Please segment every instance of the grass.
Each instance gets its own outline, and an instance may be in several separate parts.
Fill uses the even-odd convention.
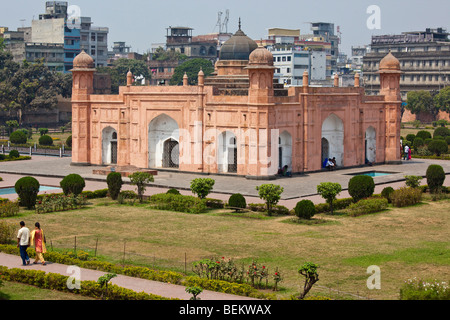
[[[340,298],[353,298],[341,292],[347,292],[377,299],[399,299],[399,289],[406,279],[417,277],[446,280],[450,277],[449,232],[449,221],[450,201],[425,202],[421,205],[404,208],[391,208],[384,212],[355,218],[342,215],[333,216],[322,214],[315,215],[313,219],[321,222],[308,224],[289,222],[292,216],[278,216],[267,218],[254,218],[224,210],[214,210],[208,213],[197,215],[150,209],[146,206],[117,205],[110,200],[99,199],[86,209],[38,215],[31,211],[22,211],[19,218],[31,226],[38,220],[47,234],[47,246],[73,249],[76,240],[77,249],[89,249],[92,253],[98,238],[98,253],[104,259],[118,263],[122,263],[124,248],[126,261],[141,265],[161,264],[173,270],[182,271],[185,264],[190,272],[190,262],[214,256],[230,258],[238,262],[247,264],[253,260],[263,263],[271,270],[280,269],[285,280],[279,284],[285,289],[279,293],[278,298],[286,298],[298,294],[303,280],[296,271],[305,261],[319,264],[320,280],[310,294],[330,296],[331,292],[340,291]],[[372,265],[378,265],[381,269],[382,290],[370,290],[366,288],[367,268]],[[5,219],[16,226],[18,217]]]

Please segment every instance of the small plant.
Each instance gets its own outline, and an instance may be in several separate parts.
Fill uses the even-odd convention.
[[[39,128],[39,132],[41,136],[45,135],[49,132],[48,128]]]
[[[52,146],[53,144],[53,139],[48,135],[42,135],[39,139],[39,145],[46,146]]]
[[[326,201],[329,205],[331,214],[333,214],[333,203],[336,199],[336,197],[342,190],[341,184],[337,183],[327,182],[322,182],[324,183],[320,183],[317,187],[317,191]]]
[[[170,194],[180,195],[180,193],[177,189],[173,188],[170,189],[165,193]]]
[[[381,194],[384,198],[388,200],[388,203],[391,203],[391,201],[390,197],[393,192],[394,192],[394,188],[390,187],[386,187],[382,190]]]
[[[71,194],[78,195],[82,192],[85,186],[85,180],[78,174],[69,174],[61,180],[60,185],[63,190],[64,194],[67,195]]]
[[[203,289],[199,287],[194,286],[192,287],[186,287],[185,291],[188,293],[194,295],[189,299],[192,300],[201,300],[201,299],[197,297],[197,296],[203,292]]]
[[[418,203],[421,201],[423,192],[421,188],[415,188],[403,187],[398,189],[391,193],[390,199],[392,204],[397,207],[403,207],[413,205]]]
[[[13,151],[12,149],[9,153],[9,157],[10,159],[19,158],[20,156],[20,155],[19,151],[13,149]]]
[[[10,142],[14,144],[25,144],[27,141],[27,136],[23,131],[19,130],[12,132],[10,136]]]
[[[374,181],[372,177],[365,175],[358,175],[353,177],[349,180],[348,187],[348,191],[351,196],[355,202],[368,197],[372,196],[374,191],[375,187]]]
[[[137,171],[130,175],[129,177],[131,181],[131,184],[136,185],[137,189],[137,193],[139,200],[140,203],[144,202],[143,201],[143,195],[146,189],[145,185],[149,183],[154,181],[153,175],[147,172],[141,172]]]
[[[406,177],[405,175],[406,182],[406,186],[413,188],[417,188],[420,186],[420,182],[421,182],[422,178],[421,176],[407,175]]]
[[[110,274],[106,274],[98,278],[97,282],[100,286],[102,289],[101,299],[103,300],[105,295],[106,297],[108,294],[108,284],[111,279],[118,276],[114,273],[108,273]]]
[[[261,186],[257,186],[256,189],[258,192],[261,199],[265,200],[266,204],[266,208],[269,216],[273,215],[272,214],[272,206],[276,205],[279,201],[281,199],[281,195],[284,190],[284,188],[278,185],[270,184],[262,184]]]
[[[197,195],[200,199],[204,199],[212,190],[215,183],[215,180],[210,178],[196,178],[191,181],[190,188],[193,193]]]
[[[427,169],[426,174],[427,184],[429,188],[431,193],[435,193],[436,192],[442,187],[445,180],[445,173],[442,166],[438,165],[430,165]]]
[[[245,209],[246,207],[247,206],[245,197],[238,193],[236,194],[231,195],[228,201],[228,206],[234,209],[236,213],[242,209]]]
[[[66,146],[70,148],[72,147],[72,135],[70,135],[66,140]]]
[[[310,219],[315,215],[316,211],[316,210],[315,206],[313,202],[309,200],[302,200],[297,203],[295,208],[294,209],[296,216],[301,219],[305,219],[309,220]]]
[[[40,186],[39,182],[35,178],[27,176],[29,177],[24,177],[18,180],[15,185],[15,190],[19,197],[19,201],[20,205],[24,206],[29,209],[32,209],[35,205],[37,196],[39,192]]]
[[[298,269],[298,273],[305,277],[305,282],[303,287],[303,291],[298,297],[298,299],[303,300],[314,284],[318,281],[319,281],[319,276],[316,270],[320,267],[314,263],[308,262]]]
[[[117,199],[120,193],[121,188],[123,184],[122,175],[118,172],[110,172],[107,176],[107,181],[108,189],[110,196],[113,200]]]

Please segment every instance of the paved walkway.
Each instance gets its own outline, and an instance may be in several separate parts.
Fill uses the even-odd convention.
[[[130,289],[136,292],[143,292],[157,295],[168,298],[174,298],[184,300],[188,300],[193,296],[185,292],[186,287],[183,286],[148,280],[121,275],[118,275],[110,281],[110,282],[121,287]],[[48,262],[45,266],[41,265],[40,263],[35,265],[32,263],[35,259],[31,258],[31,264],[27,266],[22,266],[22,262],[20,256],[0,253],[0,265],[10,268],[15,268],[36,270],[40,270],[49,273],[55,273],[67,276],[73,275],[73,271],[68,272],[68,265]],[[205,290],[198,296],[203,300],[256,300],[248,297],[238,296]],[[97,281],[100,276],[106,274],[106,272],[87,269],[81,269],[80,276],[82,281],[87,280]]]

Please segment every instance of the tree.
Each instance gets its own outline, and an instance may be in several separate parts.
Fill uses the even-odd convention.
[[[58,102],[58,95],[65,97],[69,97],[71,93],[71,82],[70,75],[64,75],[50,71],[44,64],[44,59],[36,60],[33,64],[25,61],[20,65],[12,61],[12,56],[0,51],[0,108],[7,112],[10,116],[13,115],[17,116],[20,125],[22,122],[22,116],[25,112],[34,111],[41,109],[47,110],[55,108]]]
[[[412,91],[408,92],[407,97],[407,104],[406,108],[411,111],[411,113],[415,114],[419,114],[421,112],[425,112],[431,114],[435,119],[439,111],[439,109],[435,106],[432,94],[428,91],[422,90],[417,91]]]
[[[298,273],[305,277],[305,281],[303,289],[303,291],[298,298],[303,299],[310,290],[315,283],[319,280],[319,276],[316,270],[320,267],[318,265],[310,262],[306,262],[303,266],[299,268]]]
[[[150,182],[154,182],[154,180],[153,175],[147,172],[142,172],[136,171],[138,172],[135,172],[129,176],[132,185],[136,185],[137,187],[137,192],[140,203],[144,202],[143,201],[143,195],[146,189],[145,184],[146,184]]]
[[[201,69],[206,77],[210,75],[210,74],[214,72],[214,68],[210,60],[199,58],[195,58],[186,61],[180,65],[174,70],[174,74],[170,81],[170,85],[183,85],[183,79],[185,72],[188,77],[188,83],[191,85],[197,85],[198,81],[198,74]]]
[[[196,178],[191,181],[190,188],[193,193],[197,195],[200,199],[204,199],[211,191],[212,190],[215,183],[215,180],[210,178]]]
[[[342,191],[342,187],[339,183],[325,182],[324,183],[320,183],[317,187],[317,192],[325,199],[328,204],[329,202],[331,214],[333,214],[333,201],[336,200],[336,196]]]
[[[158,47],[152,55],[152,60],[161,61],[182,60],[186,60],[187,56],[177,51],[173,50],[164,50],[162,47]]]
[[[142,78],[147,80],[151,78],[151,74],[145,61],[132,59],[121,58],[115,61],[114,60],[112,67],[100,67],[96,69],[100,73],[106,73],[110,74],[111,80],[111,92],[117,94],[120,86],[127,86],[127,74],[130,70],[135,78]],[[140,85],[140,82],[136,81],[132,85]]]
[[[110,172],[107,176],[107,183],[110,196],[113,200],[117,199],[121,189],[123,182],[121,174],[118,172]]]
[[[439,156],[448,152],[448,145],[446,141],[445,140],[435,139],[428,144],[428,150],[433,153]]]
[[[103,301],[105,295],[106,297],[108,293],[108,284],[111,279],[117,277],[117,274],[113,273],[108,273],[98,278],[97,282],[100,286],[102,290],[101,298]]]
[[[281,195],[284,190],[284,188],[278,185],[270,184],[262,184],[261,186],[257,186],[256,189],[258,192],[261,199],[265,200],[268,213],[270,217],[272,213],[272,207],[278,203],[281,197]]]
[[[450,113],[450,86],[447,86],[440,90],[440,91],[434,98],[435,107],[444,112]]]

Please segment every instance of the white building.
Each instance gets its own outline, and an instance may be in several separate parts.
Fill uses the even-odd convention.
[[[274,60],[274,67],[276,68],[274,77],[277,78],[279,83],[283,83],[287,86],[301,86],[302,84],[304,71],[307,71],[310,76],[309,79],[311,84],[317,83],[318,84],[326,80],[326,53],[322,51],[310,51],[298,50],[294,47],[289,46],[284,48],[277,46],[276,48],[270,47],[267,49],[273,54]]]

